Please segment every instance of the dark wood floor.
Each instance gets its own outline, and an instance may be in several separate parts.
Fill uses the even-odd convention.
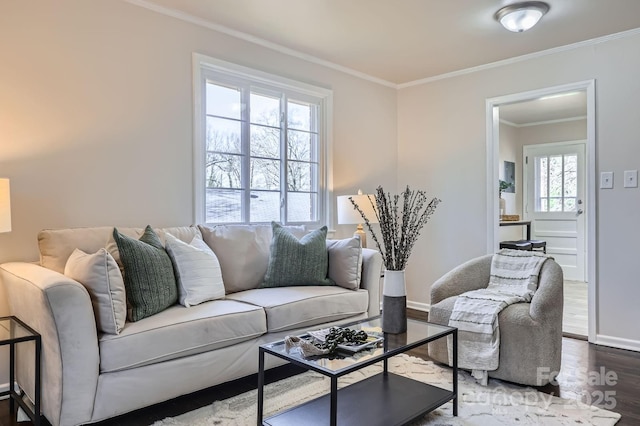
[[[539,389],[540,391],[562,397],[574,399],[578,398],[585,402],[601,406],[621,414],[620,426],[640,425],[640,353],[594,345],[582,340],[566,337],[563,339],[562,370],[557,386],[549,385]],[[128,426],[149,425],[158,420],[181,414],[212,403],[214,401],[228,398],[255,388],[258,376],[253,375],[238,380],[181,397],[96,424],[102,426]],[[267,371],[267,382],[272,382],[302,372],[298,367],[284,366]],[[10,415],[8,401],[3,399],[0,403],[0,426],[18,425],[27,426],[32,422],[15,422],[15,415]],[[427,313],[409,310],[409,316],[418,319],[427,319]],[[410,354],[427,359],[426,347],[413,350]],[[609,384],[597,382],[604,370],[605,376],[609,371]],[[614,385],[612,373],[618,376]],[[45,419],[43,425],[50,425]]]

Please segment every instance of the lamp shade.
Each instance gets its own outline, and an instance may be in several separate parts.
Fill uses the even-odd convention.
[[[5,178],[0,179],[0,232],[11,232],[11,214],[10,191],[10,180]]]
[[[360,195],[353,195],[337,196],[338,224],[359,224],[364,223],[364,220],[360,214],[355,208],[349,198],[352,198],[353,200],[364,213],[370,223],[379,223],[374,209],[371,202],[375,205],[375,195],[358,194]]]

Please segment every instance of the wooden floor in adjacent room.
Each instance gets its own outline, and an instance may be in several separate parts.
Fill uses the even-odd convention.
[[[565,398],[577,398],[622,414],[622,418],[616,425],[627,426],[640,424],[640,353],[600,346],[592,345],[585,341],[565,337],[563,341],[562,362],[562,372],[558,379],[558,386],[548,385],[538,390]],[[257,381],[257,374],[248,377],[201,391],[96,424],[102,426],[128,426],[149,425],[157,420],[181,414],[212,403],[214,400],[225,399],[255,388]],[[267,381],[271,382],[301,372],[300,368],[284,366],[267,371]],[[6,399],[0,402],[0,426],[18,425],[29,426],[30,422],[17,423],[9,413],[9,405]],[[604,385],[594,384],[589,378],[603,372],[615,372],[617,379],[615,385]],[[410,351],[411,355],[427,358],[426,346]],[[409,317],[427,319],[427,313],[409,310]],[[615,407],[606,407],[607,401],[615,403]],[[43,425],[50,425],[45,419]],[[606,401],[603,395],[608,395]]]
[[[563,332],[578,336],[582,336],[586,338],[588,334],[588,283],[581,281],[564,280],[563,295],[564,293],[563,322]]]

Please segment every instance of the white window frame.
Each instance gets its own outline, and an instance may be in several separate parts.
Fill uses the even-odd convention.
[[[205,181],[206,145],[205,141],[206,131],[205,103],[206,99],[206,82],[208,76],[213,75],[222,78],[227,77],[248,80],[260,85],[267,85],[286,92],[292,92],[321,99],[319,106],[320,118],[318,125],[319,160],[318,164],[320,180],[318,184],[318,199],[319,205],[317,222],[287,222],[291,225],[302,224],[313,227],[325,224],[332,230],[332,212],[333,205],[331,196],[333,187],[332,162],[332,120],[333,94],[332,90],[311,85],[228,62],[197,53],[193,53],[194,138],[193,143],[194,175],[193,187],[194,223],[202,224],[206,223],[206,188]]]

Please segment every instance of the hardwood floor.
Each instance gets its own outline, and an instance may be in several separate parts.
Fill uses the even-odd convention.
[[[564,280],[564,287],[563,331],[563,332],[574,335],[586,337],[588,334],[588,298],[587,300],[588,288],[586,282],[578,281]]]
[[[585,341],[564,337],[563,341],[561,373],[557,385],[550,385],[537,389],[543,392],[566,398],[577,398],[619,413],[623,416],[617,425],[628,426],[640,424],[640,399],[637,394],[640,389],[640,353],[636,352],[592,345]],[[209,404],[216,400],[225,399],[255,388],[257,381],[257,374],[181,397],[96,424],[102,426],[128,426],[149,425],[164,418],[181,414]],[[9,414],[8,400],[1,400],[0,405],[0,426],[29,426],[31,422],[16,422],[15,417]],[[298,367],[284,366],[267,371],[267,382],[272,382],[302,372]],[[426,346],[409,352],[412,355],[428,359]],[[424,312],[409,310],[409,317],[426,320],[428,315]],[[599,383],[599,378],[608,378],[608,383]],[[45,419],[43,425],[50,425]],[[615,404],[614,408],[607,404]]]

